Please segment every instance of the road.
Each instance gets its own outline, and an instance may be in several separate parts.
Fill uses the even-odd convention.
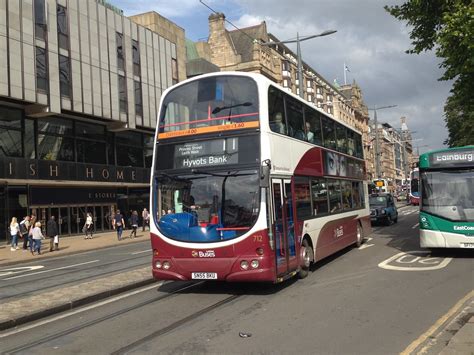
[[[0,302],[7,302],[13,299],[52,290],[81,282],[92,280],[126,271],[137,269],[150,264],[150,258],[151,252],[149,239],[139,243],[120,245],[105,249],[96,250],[59,257],[34,261],[15,266],[0,267]]]
[[[420,337],[472,290],[473,255],[466,250],[445,251],[430,255],[418,248],[417,207],[406,207],[400,210],[399,222],[389,227],[375,227],[370,239],[359,249],[349,248],[317,264],[305,280],[290,280],[280,285],[232,284],[205,282],[169,282],[150,285],[125,294],[0,333],[0,341],[6,353],[44,354],[57,353],[92,353],[96,354],[147,353],[278,353],[353,354],[398,354],[409,347],[421,344]],[[436,343],[427,353],[437,353]]]

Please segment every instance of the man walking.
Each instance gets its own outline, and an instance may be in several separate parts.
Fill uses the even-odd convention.
[[[54,250],[53,247],[55,243],[55,238],[58,237],[58,226],[55,220],[55,216],[52,215],[47,223],[46,230],[46,234],[50,239],[50,250],[48,251],[52,252]],[[56,245],[56,250],[58,250],[58,242]]]
[[[28,246],[28,232],[30,228],[30,218],[31,217],[27,216],[23,218],[19,225],[20,232],[22,236],[23,242],[23,250],[26,251]]]
[[[145,228],[147,225],[150,230],[149,220],[150,222],[150,217],[149,213],[145,207],[142,212],[142,230],[145,231]]]

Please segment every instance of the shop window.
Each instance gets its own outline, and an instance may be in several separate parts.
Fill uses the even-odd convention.
[[[43,160],[62,161],[74,161],[74,139],[61,136],[55,136],[51,135],[39,134],[38,137],[38,158]]]
[[[143,149],[141,148],[126,146],[121,145],[117,145],[116,149],[117,153],[117,166],[122,166],[143,167],[144,165],[144,158]]]
[[[62,135],[69,136],[73,136],[73,123],[71,120],[54,117],[55,118],[46,118],[38,119],[38,132],[42,133]]]
[[[59,47],[63,49],[68,50],[69,46],[69,36],[68,27],[67,8],[63,6],[59,5],[57,5],[57,21],[58,41]]]
[[[124,60],[123,41],[123,34],[118,32],[116,32],[116,43],[117,63],[117,68],[120,70],[125,71]]]
[[[127,112],[128,103],[127,100],[126,81],[125,77],[121,75],[118,75],[119,96],[119,102],[120,112]]]
[[[34,0],[34,7],[35,29],[35,37],[38,39],[45,40],[47,32],[46,13],[45,0]]]
[[[59,60],[60,92],[61,96],[70,97],[71,91],[71,83],[70,66],[70,62],[69,57],[63,56],[64,55],[59,55]]]
[[[313,214],[316,216],[326,215],[329,211],[328,206],[328,194],[327,179],[311,179],[311,192],[313,207]]]
[[[105,141],[105,127],[101,125],[97,124],[88,123],[82,122],[76,122],[76,136],[91,139],[102,141]]]
[[[302,219],[310,217],[312,214],[311,200],[310,189],[309,178],[299,177],[295,177],[294,189],[295,193],[294,196],[296,204],[296,211],[298,219]]]
[[[86,140],[82,140],[78,139],[76,142],[77,148],[77,162],[85,163],[106,164],[106,143],[102,142]]]
[[[25,131],[24,140],[25,158],[30,159],[36,159],[36,152],[35,137],[34,120],[29,119],[25,119]]]
[[[47,93],[48,89],[48,76],[47,57],[46,50],[40,47],[36,47],[36,84],[37,90],[42,92]]]
[[[143,108],[142,95],[141,82],[137,81],[134,81],[134,85],[135,105],[135,114],[138,116],[143,116]]]
[[[133,74],[136,76],[140,76],[141,72],[140,67],[140,51],[139,42],[135,40],[132,39],[132,52],[133,70]]]

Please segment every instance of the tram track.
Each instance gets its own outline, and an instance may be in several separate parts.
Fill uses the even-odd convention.
[[[0,296],[0,300],[4,301],[19,296],[24,297],[24,296],[59,287],[63,287],[66,285],[75,284],[85,280],[89,281],[116,274],[125,271],[129,271],[143,266],[150,265],[149,259],[148,261],[134,265],[130,265],[120,268],[115,268],[109,272],[105,272],[92,276],[90,275],[72,279],[69,281],[54,285],[50,285],[45,287],[41,287],[31,291],[22,291],[21,293],[6,295],[8,296]],[[97,265],[90,266],[76,270],[69,269],[60,273],[48,275],[43,277],[37,278],[34,280],[35,284],[62,276],[67,275],[71,275],[71,273],[85,272],[92,269],[96,269],[111,266],[120,263],[124,263],[124,260],[119,260]],[[0,286],[0,291],[3,289],[9,289],[31,283],[31,280],[26,280],[15,283]],[[126,261],[143,259],[143,255],[125,260]]]
[[[2,354],[14,354],[28,352],[39,346],[94,326],[100,323],[108,321],[125,314],[134,311],[151,304],[187,294],[194,289],[200,287],[205,284],[205,280],[200,282],[187,282],[181,287],[169,293],[153,299],[149,299],[128,307],[119,310],[79,325],[68,328],[47,336],[32,340],[19,346],[2,351]],[[235,294],[227,297],[206,307],[192,312],[191,314],[181,318],[168,325],[161,328],[111,353],[113,354],[122,354],[139,347],[144,344],[168,333],[187,323],[213,311],[243,296],[242,294]]]

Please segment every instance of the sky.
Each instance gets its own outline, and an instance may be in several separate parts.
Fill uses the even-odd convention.
[[[453,83],[438,80],[444,72],[439,68],[440,61],[432,51],[417,55],[404,53],[412,46],[409,36],[410,29],[405,23],[394,18],[384,10],[383,5],[400,5],[404,1],[396,0],[257,0],[201,0],[213,9],[226,15],[226,19],[239,28],[255,25],[265,21],[268,31],[283,41],[295,38],[297,33],[301,36],[317,34],[327,30],[338,30],[335,34],[300,42],[302,59],[329,82],[336,80],[340,84],[344,84],[344,62],[349,70],[346,74],[348,84],[354,81],[361,87],[364,101],[369,108],[397,105],[393,108],[377,110],[378,122],[386,122],[397,128],[401,128],[400,117],[406,117],[408,127],[413,133],[413,146],[421,153],[431,150],[445,148],[443,142],[448,135],[444,120],[443,108]],[[149,11],[156,11],[184,29],[186,37],[195,41],[208,39],[208,17],[212,12],[198,0],[108,0],[114,5],[124,10],[126,16]],[[296,52],[296,45],[288,44],[289,48]],[[235,29],[228,23],[228,29]],[[373,119],[373,109],[369,113]]]

